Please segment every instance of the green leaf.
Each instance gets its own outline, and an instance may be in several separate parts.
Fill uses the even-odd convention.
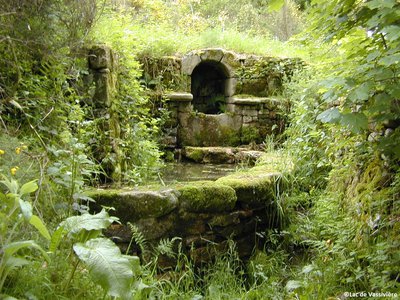
[[[49,249],[50,252],[55,252],[55,251],[60,243],[64,235],[65,233],[66,235],[66,231],[63,226],[59,226],[56,231],[55,231],[51,237],[51,239]]]
[[[351,101],[357,103],[355,102],[365,101],[369,99],[370,92],[372,88],[372,85],[369,83],[367,82],[360,85],[351,92],[349,93],[348,97],[350,100]]]
[[[367,1],[365,5],[372,10],[375,9],[380,9],[385,7],[387,8],[391,8],[396,4],[396,0],[370,0],[372,1]]]
[[[317,120],[319,120],[324,123],[333,123],[338,121],[341,115],[339,111],[335,106],[334,108],[330,108],[321,113],[317,116]]]
[[[17,181],[13,179],[10,180],[4,176],[3,175],[4,180],[2,181],[0,181],[0,183],[3,183],[7,188],[10,193],[14,194],[18,194],[18,192],[19,186]]]
[[[392,97],[397,98],[395,99],[400,99],[400,86],[399,86],[395,84],[391,85],[393,86],[389,86],[388,91]]]
[[[393,42],[399,40],[400,38],[400,26],[398,25],[390,25],[385,27],[384,27],[382,31],[385,33],[385,37],[389,42]]]
[[[395,53],[397,54],[390,55],[383,57],[379,60],[379,63],[384,66],[388,66],[395,65],[399,64],[400,60],[400,53]]]
[[[6,208],[7,206],[9,210],[11,208],[15,205],[15,201],[14,197],[9,197],[9,196],[4,194],[0,192],[0,200],[2,203],[3,206],[5,203]]]
[[[391,135],[382,137],[379,141],[378,147],[386,154],[391,155],[393,155],[395,158],[400,159],[400,143],[397,142],[400,138],[400,130],[396,129]]]
[[[9,103],[16,107],[18,109],[22,111],[23,109],[21,105],[15,100],[16,98],[16,97],[9,102]]]
[[[30,263],[28,260],[20,257],[9,257],[7,260],[5,265],[8,270],[9,271],[15,268],[20,267],[21,267]]]
[[[87,266],[93,281],[102,286],[110,296],[116,297],[120,297],[124,299],[129,299],[131,296],[131,285],[133,282],[133,273],[131,263],[128,258],[122,255],[118,247],[110,240],[103,238],[91,239],[85,243],[78,243],[73,246],[73,248],[76,254]]]
[[[312,264],[308,265],[307,265],[302,268],[302,272],[303,274],[307,274],[311,272],[315,269],[314,265],[310,265]]]
[[[37,229],[42,236],[48,240],[51,240],[51,237],[47,229],[47,228],[38,216],[34,215],[32,215],[31,220],[30,218],[29,223]]]
[[[392,103],[392,97],[385,92],[381,92],[374,95],[372,99],[373,100],[369,108],[369,112],[373,114],[378,114],[382,113],[386,114],[390,111]]]
[[[80,232],[85,231],[100,230],[105,229],[114,222],[118,221],[118,218],[114,217],[110,217],[108,213],[103,209],[100,213],[93,215],[88,213],[78,216],[69,217],[59,225],[64,227],[66,231],[70,235],[78,235]]]
[[[284,0],[271,0],[268,5],[268,12],[274,12],[278,11],[284,6],[285,2]]]
[[[19,203],[21,211],[26,221],[29,221],[31,219],[32,215],[32,206],[30,202],[19,199]]]
[[[33,181],[28,182],[24,184],[21,188],[19,193],[21,197],[22,196],[26,194],[29,194],[37,190],[38,189],[37,180],[33,180]]]
[[[341,125],[348,127],[351,131],[355,133],[359,133],[363,130],[367,129],[368,127],[368,118],[362,113],[349,113],[347,114],[343,114],[340,120]]]
[[[298,288],[302,286],[302,282],[294,280],[289,280],[286,285],[285,288],[288,292],[291,292]]]
[[[15,253],[21,249],[26,248],[34,248],[40,251],[44,257],[47,261],[50,261],[50,259],[46,252],[38,245],[32,240],[25,240],[27,241],[22,241],[14,242],[10,243],[3,247],[4,254],[5,260],[6,260],[14,255]]]
[[[18,299],[8,295],[4,294],[0,294],[0,299],[5,300],[18,300]]]
[[[367,61],[369,62],[375,60],[377,58],[381,55],[381,52],[379,51],[375,51],[369,54],[368,55],[366,58]]]

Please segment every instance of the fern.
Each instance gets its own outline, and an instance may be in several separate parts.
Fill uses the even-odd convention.
[[[173,250],[174,242],[177,240],[181,240],[181,238],[177,237],[175,237],[171,239],[167,238],[161,239],[158,244],[154,249],[154,254],[157,258],[161,255],[165,255],[171,258],[174,258],[176,255],[175,251]]]
[[[147,253],[147,241],[144,236],[143,234],[137,226],[129,222],[127,224],[131,231],[132,236],[127,249],[126,252],[126,254],[128,254],[132,244],[134,241],[138,246],[142,254],[143,255],[146,251]]]

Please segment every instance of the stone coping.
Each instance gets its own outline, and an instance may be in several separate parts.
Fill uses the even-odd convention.
[[[164,96],[170,101],[183,102],[189,102],[193,100],[193,94],[184,92],[170,92],[172,93],[168,93]]]
[[[233,96],[228,103],[230,104],[241,105],[254,105],[266,103],[274,103],[278,104],[279,102],[280,101],[274,98],[262,97],[253,97],[251,96],[247,97],[243,97]]]

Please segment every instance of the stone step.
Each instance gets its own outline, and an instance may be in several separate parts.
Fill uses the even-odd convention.
[[[187,146],[182,149],[181,153],[183,158],[199,163],[208,164],[208,163],[215,164],[222,164],[245,163],[251,165],[255,163],[265,152],[261,151],[253,150],[249,148],[243,147],[197,147]]]

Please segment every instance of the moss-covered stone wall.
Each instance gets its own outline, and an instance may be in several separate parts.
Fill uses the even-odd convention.
[[[113,214],[120,218],[121,224],[112,226],[107,234],[115,239],[125,251],[131,241],[132,234],[127,223],[129,222],[137,226],[149,243],[157,243],[160,239],[178,237],[182,238],[184,249],[197,264],[209,260],[209,248],[211,244],[222,246],[227,243],[228,239],[233,239],[236,243],[241,257],[248,257],[257,245],[255,238],[256,233],[279,225],[279,216],[274,194],[276,182],[280,175],[266,166],[260,166],[249,170],[232,174],[214,181],[206,181],[182,183],[164,187],[149,187],[132,190],[91,190],[86,194],[97,201],[91,208],[95,211],[99,211],[102,206],[115,207]],[[131,251],[139,251],[139,247],[133,247]]]

